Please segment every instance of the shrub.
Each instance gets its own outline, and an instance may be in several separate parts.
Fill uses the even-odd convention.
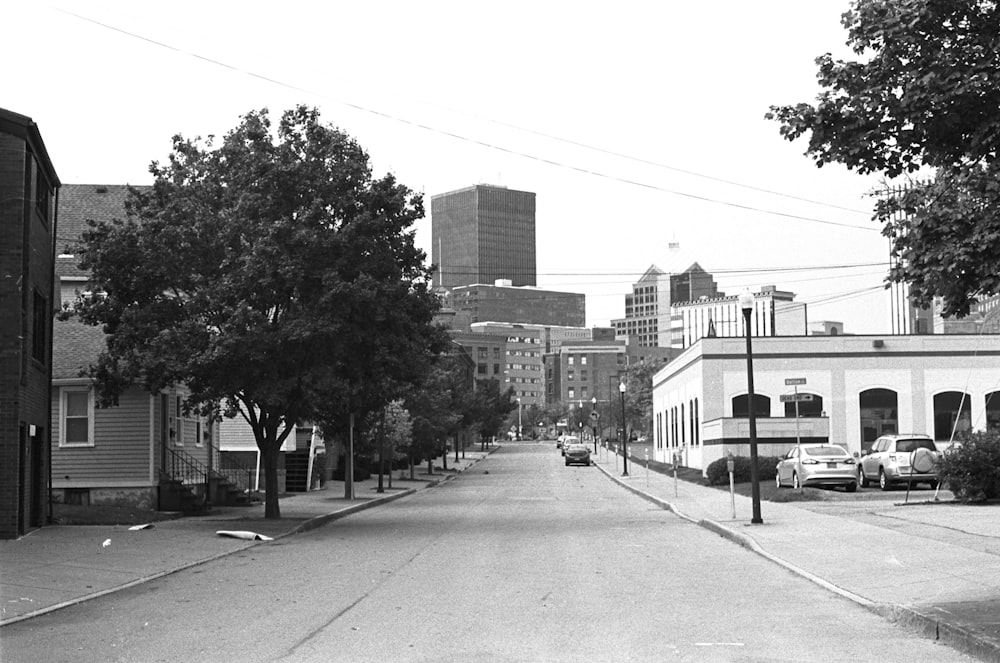
[[[724,485],[729,483],[727,464],[727,458],[723,457],[712,462],[706,469],[706,477],[710,485]],[[775,469],[780,458],[771,456],[757,456],[758,482],[772,481],[775,476]],[[734,483],[743,483],[751,481],[750,462],[750,457],[734,456]]]
[[[941,479],[957,498],[969,501],[983,501],[1000,497],[1000,434],[996,430],[987,432],[975,432],[965,436],[955,445],[942,453],[940,463]]]

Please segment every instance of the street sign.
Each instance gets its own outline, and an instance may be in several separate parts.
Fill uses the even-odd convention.
[[[595,411],[591,411],[590,416],[591,419],[596,422],[599,418],[600,416],[599,412]]]
[[[801,385],[805,385],[807,382],[805,378],[786,378],[784,382],[786,386]]]
[[[779,397],[780,402],[813,401],[813,394],[805,393],[800,394],[796,393],[797,394],[784,394]]]

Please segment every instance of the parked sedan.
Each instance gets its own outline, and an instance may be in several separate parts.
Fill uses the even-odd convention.
[[[788,484],[797,489],[803,486],[843,486],[847,492],[855,492],[857,488],[857,468],[854,458],[841,446],[829,444],[802,444],[791,449],[776,467],[776,484],[779,488]],[[801,448],[801,458],[798,452]]]
[[[565,446],[565,464],[568,466],[572,464],[581,464],[589,466],[591,464],[590,449],[588,445],[581,443],[577,438],[571,443]]]

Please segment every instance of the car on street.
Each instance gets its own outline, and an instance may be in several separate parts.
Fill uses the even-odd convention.
[[[565,452],[565,464],[568,466],[572,464],[581,464],[589,466],[591,463],[590,449],[588,445],[581,443],[576,437],[573,442],[564,446]]]
[[[561,450],[562,455],[565,456],[567,448],[572,444],[578,444],[581,442],[579,438],[575,436],[566,435],[562,437],[561,442],[562,443],[558,445]]]
[[[794,446],[776,466],[776,485],[780,488],[787,485],[797,489],[806,486],[844,487],[847,492],[855,492],[858,484],[855,459],[842,446],[831,444],[815,444],[811,443]]]
[[[869,451],[863,453],[857,468],[858,481],[863,488],[875,482],[883,490],[891,490],[895,484],[907,484],[928,483],[932,489],[936,488],[939,480],[938,465],[940,454],[932,438],[924,434],[891,434],[877,438]]]

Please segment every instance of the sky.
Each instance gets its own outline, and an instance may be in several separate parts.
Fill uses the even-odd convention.
[[[0,106],[35,120],[61,180],[71,184],[150,184],[149,163],[166,160],[173,136],[223,136],[249,111],[268,108],[274,118],[298,104],[316,106],[324,120],[351,135],[366,149],[377,177],[391,171],[401,183],[424,195],[428,216],[415,226],[416,243],[431,256],[430,197],[482,182],[535,193],[538,286],[586,295],[587,325],[605,325],[624,316],[624,297],[651,265],[668,263],[672,241],[712,274],[727,295],[774,284],[807,304],[809,321],[843,321],[846,333],[887,333],[890,326],[885,278],[889,247],[870,217],[880,180],[831,164],[818,169],[805,154],[805,141],[785,142],[776,123],[763,118],[770,106],[814,101],[819,92],[814,59],[825,52],[853,60],[839,16],[850,7],[847,0],[618,1],[419,2],[370,0],[349,2],[176,0],[167,3],[83,0],[7,6],[4,14],[19,29],[6,31],[0,46]]]

